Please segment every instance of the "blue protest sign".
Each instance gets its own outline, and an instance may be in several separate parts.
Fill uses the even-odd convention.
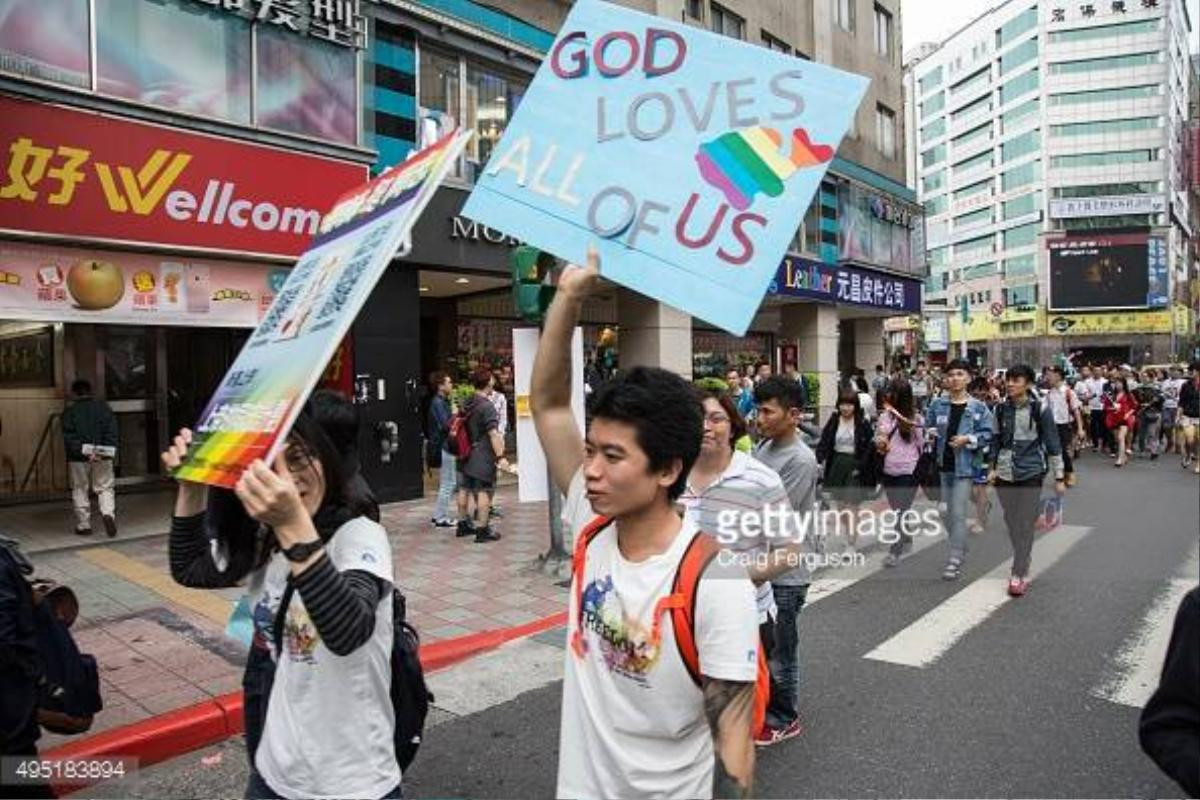
[[[462,214],[567,260],[583,264],[589,243],[600,248],[603,276],[740,335],[747,329],[866,89],[868,79],[597,0],[576,3],[464,207]]]

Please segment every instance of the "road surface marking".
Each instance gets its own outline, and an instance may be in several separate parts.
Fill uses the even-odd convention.
[[[910,625],[866,654],[865,658],[921,668],[932,665],[960,639],[1012,599],[1005,593],[1010,570],[1010,562],[1006,559],[1003,563],[947,599]],[[1079,526],[1063,526],[1058,530],[1038,539],[1031,579],[1052,566],[1092,529]]]
[[[1142,709],[1158,685],[1177,609],[1184,595],[1197,585],[1197,575],[1200,571],[1200,547],[1195,547],[1191,552],[1174,578],[1166,582],[1158,591],[1133,634],[1126,639],[1114,658],[1110,677],[1092,690],[1092,696],[1115,703]]]

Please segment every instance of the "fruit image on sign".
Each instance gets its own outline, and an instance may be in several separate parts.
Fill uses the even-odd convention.
[[[101,310],[113,307],[121,300],[124,294],[124,279],[120,268],[111,262],[87,259],[77,262],[70,270],[67,277],[67,287],[77,306],[86,310]]]

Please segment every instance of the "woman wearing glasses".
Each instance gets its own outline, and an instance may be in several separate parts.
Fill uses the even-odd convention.
[[[174,580],[192,588],[223,588],[246,583],[255,631],[244,678],[246,733],[252,767],[247,798],[339,796],[389,798],[401,796],[401,772],[394,753],[394,719],[390,698],[392,637],[392,554],[375,500],[359,474],[354,447],[356,425],[352,406],[338,395],[318,391],[297,420],[283,450],[271,465],[257,460],[245,472],[232,493],[181,480],[170,535],[170,562]],[[184,428],[161,458],[168,471],[179,466],[192,442],[192,433]]]

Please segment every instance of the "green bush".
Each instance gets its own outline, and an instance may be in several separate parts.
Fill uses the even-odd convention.
[[[694,385],[701,391],[704,392],[712,391],[717,392],[725,392],[729,391],[729,387],[726,381],[722,379],[714,377],[707,377],[694,381]]]
[[[807,410],[815,410],[819,406],[820,392],[820,386],[821,386],[819,374],[815,372],[806,372],[801,374],[805,386],[807,402]]]
[[[462,408],[463,406],[476,392],[473,386],[468,383],[455,385],[452,391],[452,401],[458,408]]]

